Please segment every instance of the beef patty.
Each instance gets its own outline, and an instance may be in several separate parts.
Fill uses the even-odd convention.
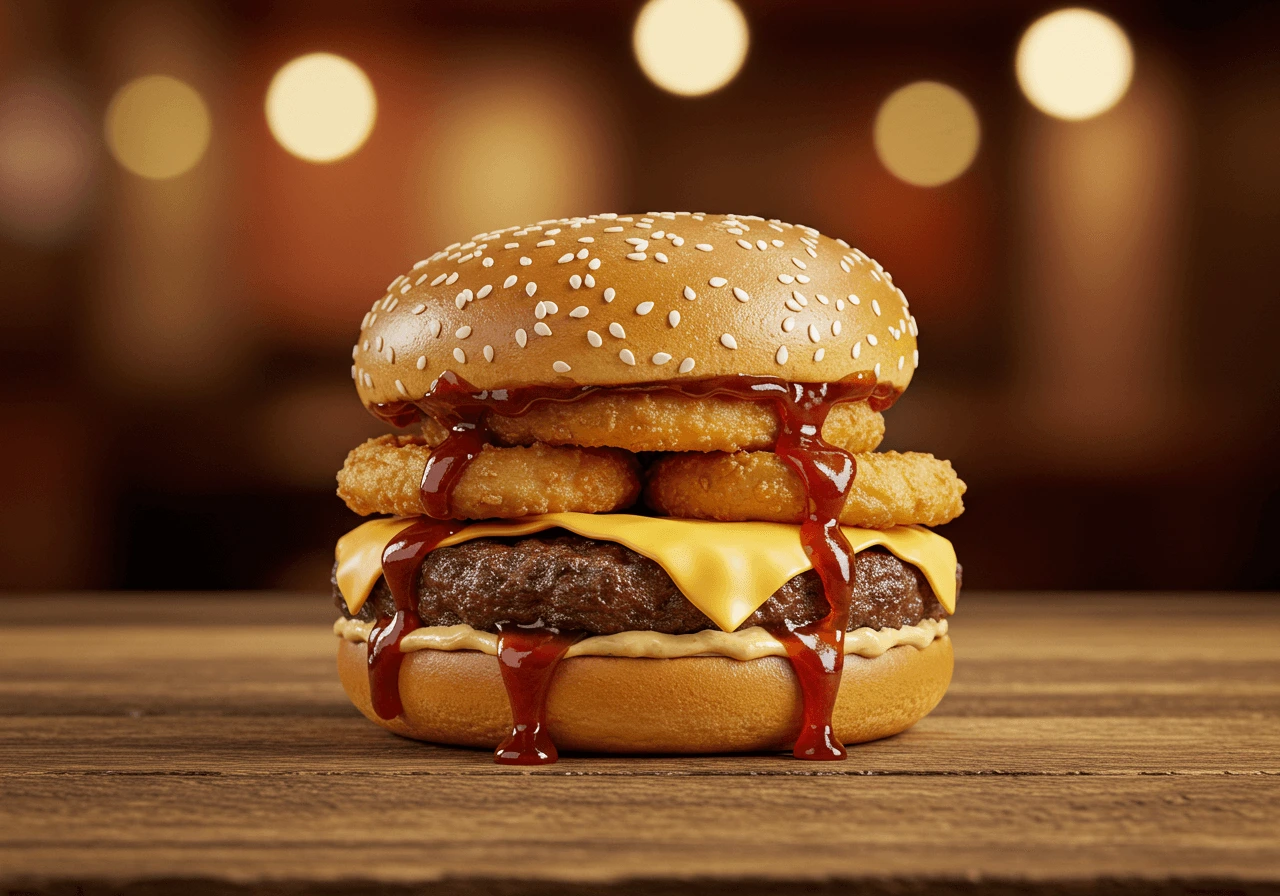
[[[638,629],[681,635],[717,626],[687,600],[658,563],[622,545],[550,530],[534,536],[518,538],[483,538],[436,550],[425,558],[417,584],[417,610],[424,626],[466,624],[480,630],[496,632],[498,623],[543,624],[557,629],[609,634]],[[849,629],[898,627],[945,615],[923,573],[884,550],[874,548],[856,554],[856,584],[851,607]],[[812,569],[785,582],[742,626],[809,623],[825,616],[829,609],[818,575]],[[356,618],[366,621],[394,613],[394,602],[384,578],[379,580]],[[334,602],[346,617],[351,616],[333,578]]]

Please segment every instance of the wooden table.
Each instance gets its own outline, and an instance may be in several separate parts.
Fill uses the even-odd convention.
[[[669,893],[694,880],[704,892],[901,893],[1019,891],[1280,892],[1280,600],[1264,596],[964,595],[953,629],[958,668],[950,694],[935,713],[905,735],[852,749],[844,764],[809,764],[774,756],[679,758],[571,758],[530,771],[494,766],[486,753],[425,746],[388,735],[356,715],[336,683],[331,607],[324,596],[155,595],[0,598],[0,887],[38,893],[427,892],[436,893]]]

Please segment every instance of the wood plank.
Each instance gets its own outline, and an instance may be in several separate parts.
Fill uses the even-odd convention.
[[[338,775],[236,779],[178,775],[119,778],[32,777],[6,780],[8,818],[0,846],[0,864],[14,877],[69,867],[88,879],[136,874],[139,856],[171,873],[248,880],[265,876],[330,880],[357,873],[392,880],[434,881],[447,876],[611,881],[639,877],[723,876],[800,881],[830,877],[968,875],[986,878],[1206,877],[1270,880],[1278,875],[1275,820],[1280,814],[1280,780],[1273,778],[971,778],[967,777],[845,778],[589,777],[515,776],[476,779],[449,777]]]
[[[184,891],[222,893],[229,886],[293,893],[306,882],[433,884],[433,892],[663,892],[676,881],[696,879],[742,895],[800,883],[805,891],[943,892],[998,883],[1011,891],[1040,886],[1075,893],[1100,881],[1250,892],[1280,892],[1280,601],[1252,596],[966,596],[953,629],[959,663],[951,692],[935,713],[905,735],[855,748],[845,764],[808,764],[777,757],[568,757],[556,766],[523,770],[494,766],[485,752],[434,747],[394,738],[357,716],[337,684],[327,596],[164,596],[0,599],[0,620],[10,635],[0,656],[0,885],[52,892],[129,892],[182,878]]]

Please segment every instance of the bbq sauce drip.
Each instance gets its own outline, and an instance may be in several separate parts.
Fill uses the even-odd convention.
[[[835,383],[795,384],[774,377],[724,376],[695,381],[613,386],[609,391],[640,393],[671,391],[697,398],[714,397],[772,403],[781,423],[775,451],[796,469],[807,491],[807,509],[801,524],[801,540],[822,582],[831,611],[821,621],[803,626],[788,624],[771,632],[783,642],[799,681],[803,699],[803,720],[793,752],[798,759],[841,760],[846,754],[831,725],[843,664],[843,645],[854,586],[853,550],[839,526],[839,517],[857,471],[853,456],[820,437],[829,408],[840,402],[866,400],[877,412],[891,406],[900,393],[864,372]],[[423,558],[442,540],[465,524],[448,521],[450,495],[471,460],[493,439],[486,422],[489,412],[519,417],[541,402],[576,402],[606,386],[537,386],[478,391],[450,371],[438,378],[430,394],[418,402],[397,402],[371,407],[376,416],[396,426],[406,426],[428,415],[449,426],[450,436],[432,451],[422,478],[421,499],[428,517],[398,536],[384,552],[384,571],[396,602],[397,614],[378,622],[370,638],[369,669],[375,709],[381,718],[394,718],[403,709],[398,693],[399,639],[418,626],[413,589]],[[557,753],[545,729],[545,700],[556,665],[578,636],[551,631],[500,627],[499,660],[514,719],[513,732],[495,752],[498,763],[537,764],[556,761]]]
[[[556,667],[568,650],[584,633],[562,633],[554,629],[521,626],[499,623],[498,659],[513,718],[512,733],[495,749],[495,763],[516,765],[536,765],[556,762],[559,754],[546,728],[546,705],[551,681]]]

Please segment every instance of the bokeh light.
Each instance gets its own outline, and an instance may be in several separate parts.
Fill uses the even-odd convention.
[[[927,187],[937,186],[957,178],[969,167],[976,155],[980,139],[980,124],[973,106],[963,94],[948,85],[931,81],[920,81],[905,86],[893,92],[881,105],[876,116],[873,135],[876,151],[881,161],[894,176],[913,185]]]
[[[81,218],[91,189],[94,152],[90,127],[78,103],[58,82],[41,78],[14,80],[0,95],[0,226],[9,234],[25,242],[49,245],[67,237]]]
[[[211,123],[207,106],[197,91],[185,82],[166,75],[148,75],[129,82],[116,93],[107,109],[105,127],[107,144],[116,160],[129,171],[146,178],[160,180],[176,177],[192,169],[204,155],[210,139]]]
[[[708,94],[726,85],[737,75],[745,60],[749,43],[749,30],[745,16],[733,0],[649,0],[638,15],[633,32],[633,47],[638,61],[646,76],[662,89],[678,95],[697,96]]]
[[[372,82],[361,68],[346,58],[330,53],[313,53],[296,58],[285,65],[276,73],[267,92],[265,108],[268,124],[274,137],[291,154],[308,161],[320,163],[332,162],[351,155],[366,141],[374,125],[377,112],[377,101]]]
[[[1080,120],[1097,116],[1114,106],[1126,93],[1133,76],[1134,60],[1132,46],[1123,29],[1107,16],[1088,9],[1068,8],[1045,15],[1030,26],[1021,38],[1016,57],[1016,74],[1023,92],[1036,107],[1049,115],[1068,120]]]

